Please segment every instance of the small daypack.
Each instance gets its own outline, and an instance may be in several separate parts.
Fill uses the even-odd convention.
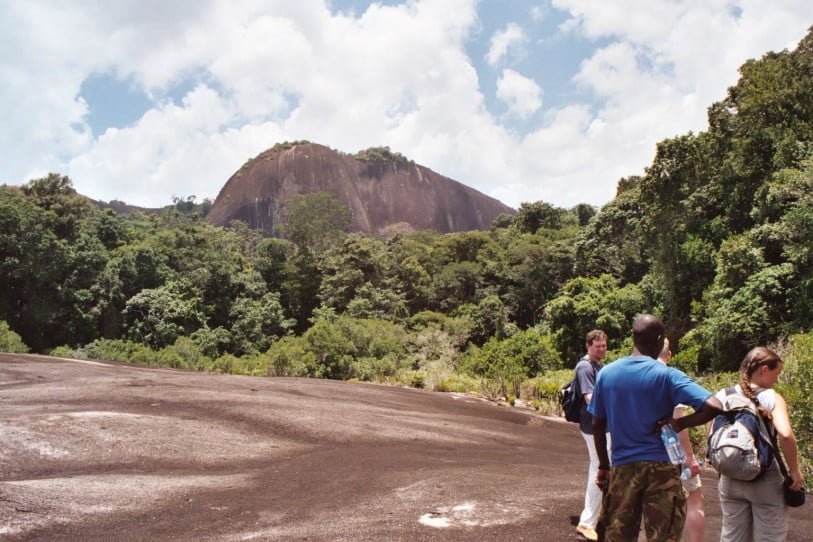
[[[713,467],[721,474],[733,479],[745,481],[753,481],[771,467],[774,461],[774,451],[766,423],[757,409],[758,404],[743,394],[736,391],[734,387],[725,388],[726,397],[723,401],[724,412],[713,419],[709,434],[707,458]]]
[[[564,413],[565,419],[570,422],[579,423],[581,418],[580,413],[583,400],[583,395],[579,393],[577,380],[575,379],[562,386],[559,391],[559,403]]]

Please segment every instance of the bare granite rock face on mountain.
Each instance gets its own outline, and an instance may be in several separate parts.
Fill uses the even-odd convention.
[[[460,183],[436,173],[384,148],[369,149],[354,156],[339,152],[322,145],[305,142],[278,144],[247,162],[227,182],[220,192],[207,216],[207,220],[216,225],[224,225],[235,219],[246,222],[250,227],[262,230],[265,235],[278,235],[277,227],[284,218],[286,201],[293,195],[324,191],[332,193],[350,209],[352,218],[351,230],[372,234],[381,234],[390,226],[407,223],[409,229],[447,232],[488,229],[495,218],[502,213],[515,214],[514,210],[498,201]]]

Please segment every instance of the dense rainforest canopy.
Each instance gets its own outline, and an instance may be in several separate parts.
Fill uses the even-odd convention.
[[[208,205],[181,198],[162,212],[123,216],[94,205],[76,193],[69,178],[54,173],[19,188],[0,187],[0,319],[34,351],[47,351],[55,346],[82,347],[100,339],[126,340],[158,351],[183,340],[210,358],[247,356],[270,351],[297,359],[303,374],[338,377],[360,376],[354,362],[425,352],[426,345],[350,346],[338,358],[313,346],[321,341],[337,348],[336,323],[368,329],[350,332],[385,341],[390,331],[443,333],[436,347],[452,349],[474,372],[492,370],[508,352],[521,352],[532,341],[536,359],[516,354],[518,372],[530,376],[546,364],[571,366],[581,353],[584,333],[597,326],[609,333],[611,347],[622,348],[634,315],[644,310],[663,316],[682,367],[690,371],[734,370],[749,347],[810,330],[813,319],[813,32],[793,51],[771,53],[742,65],[740,81],[708,109],[709,130],[662,141],[644,176],[620,179],[616,198],[598,210],[583,204],[567,210],[544,202],[524,203],[515,217],[500,216],[489,231],[439,234],[393,228],[389,236],[375,237],[340,233],[348,221],[347,210],[326,193],[301,196],[291,204],[280,238],[262,238],[237,222],[227,229],[208,225],[201,219]]]

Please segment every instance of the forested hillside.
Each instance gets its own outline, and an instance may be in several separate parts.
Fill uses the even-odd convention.
[[[161,213],[124,216],[96,207],[74,192],[70,180],[55,173],[18,189],[0,187],[0,321],[0,345],[44,351],[126,359],[174,366],[269,375],[298,375],[399,381],[438,389],[475,388],[516,395],[524,379],[536,376],[539,384],[551,370],[571,367],[582,352],[584,332],[595,327],[605,329],[616,352],[624,352],[632,318],[643,310],[661,315],[669,328],[678,366],[692,373],[736,370],[744,353],[755,344],[777,344],[789,361],[788,372],[797,412],[811,412],[813,292],[813,32],[793,51],[771,53],[742,65],[740,81],[708,109],[709,130],[662,141],[644,176],[620,179],[616,198],[599,210],[583,204],[567,210],[542,202],[522,204],[517,216],[500,216],[488,232],[445,233],[392,231],[384,237],[341,233],[348,223],[347,209],[326,192],[295,197],[282,228],[287,240],[264,238],[237,222],[226,229],[205,224],[197,206],[179,203]],[[811,435],[810,419],[796,422]]]

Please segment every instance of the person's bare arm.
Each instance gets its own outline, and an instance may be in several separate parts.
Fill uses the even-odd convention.
[[[694,454],[688,430],[687,428],[677,433],[682,447],[686,455],[686,464],[690,467],[692,475],[698,475],[701,471],[700,465]],[[673,412],[673,418],[676,419],[684,417],[685,411],[684,407],[678,405]]]
[[[788,473],[792,480],[791,489],[796,490],[800,489],[804,483],[804,478],[799,467],[797,442],[790,423],[786,401],[779,394],[775,394],[775,404],[772,414],[773,423],[778,435],[778,442],[788,467]]]
[[[679,433],[685,429],[707,423],[724,410],[721,403],[713,394],[705,402],[700,409],[689,415],[675,419],[667,420],[666,423],[668,423]]]
[[[610,475],[610,462],[607,450],[606,427],[606,420],[593,417],[592,426],[594,442],[599,461],[596,483],[602,491],[606,491],[609,483]]]

